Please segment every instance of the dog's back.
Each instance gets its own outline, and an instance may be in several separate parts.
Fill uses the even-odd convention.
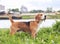
[[[24,23],[28,26],[30,26],[30,22],[22,22]]]

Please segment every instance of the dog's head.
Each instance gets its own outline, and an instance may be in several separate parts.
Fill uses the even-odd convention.
[[[36,21],[39,21],[44,20],[45,22],[46,18],[46,15],[41,14],[37,14],[35,18]]]

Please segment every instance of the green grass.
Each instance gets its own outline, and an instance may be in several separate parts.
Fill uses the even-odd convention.
[[[33,19],[34,17],[34,15],[26,15],[22,16],[22,19]]]
[[[36,38],[34,40],[28,33],[20,32],[22,33],[18,32],[14,35],[12,37],[9,33],[9,29],[3,28],[5,29],[0,29],[0,44],[60,44],[60,22],[55,22],[57,23],[52,26],[53,27],[41,28],[40,30],[37,34]]]
[[[60,14],[58,15],[47,15],[47,19],[60,19]],[[36,16],[32,15],[26,15],[22,16],[22,19],[32,19]]]
[[[47,15],[47,19],[60,19],[60,14],[58,15]]]

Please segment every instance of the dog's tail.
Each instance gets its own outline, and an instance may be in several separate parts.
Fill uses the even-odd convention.
[[[12,18],[12,16],[11,16],[8,14],[7,14],[10,21],[12,24],[14,22]]]

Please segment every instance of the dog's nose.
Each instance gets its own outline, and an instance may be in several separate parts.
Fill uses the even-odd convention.
[[[44,15],[44,20],[46,20],[46,15]]]

